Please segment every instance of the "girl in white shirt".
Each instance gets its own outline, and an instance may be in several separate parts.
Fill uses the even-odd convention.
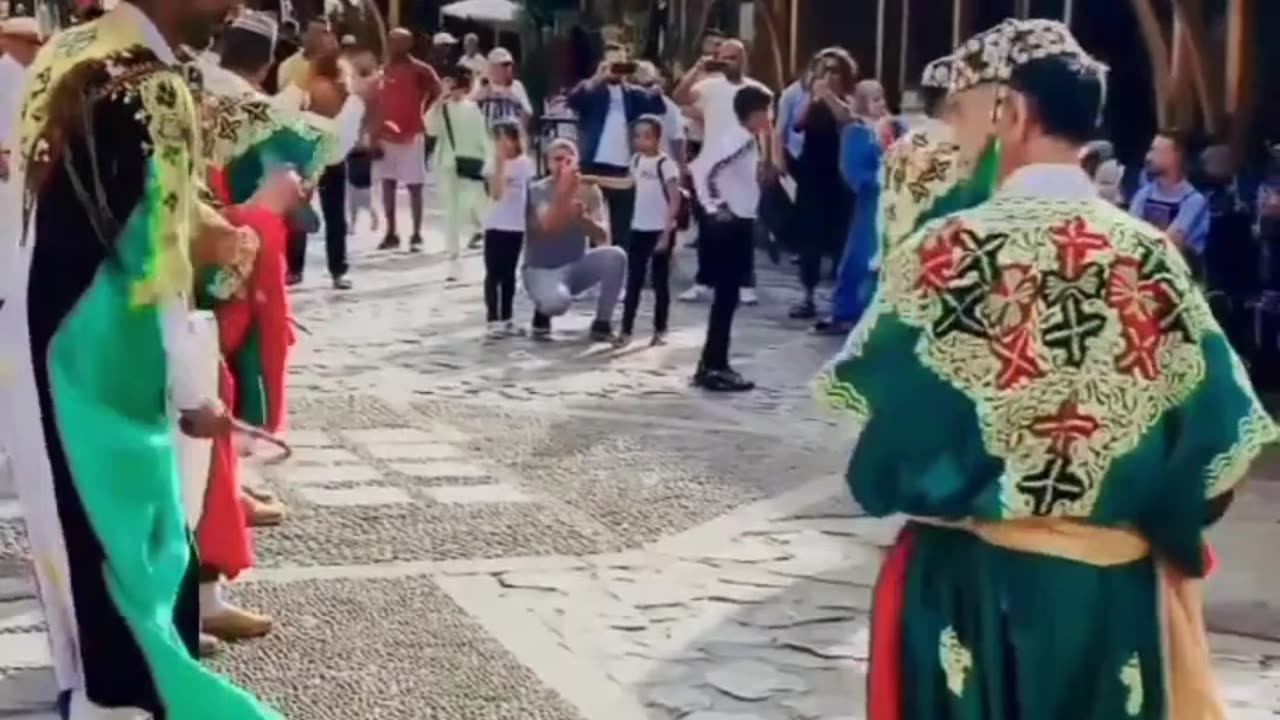
[[[656,115],[645,115],[634,121],[632,141],[635,152],[630,167],[636,195],[628,249],[628,274],[622,325],[622,339],[630,340],[641,295],[649,268],[652,263],[655,300],[653,346],[665,344],[670,301],[670,259],[672,242],[682,201],[679,165],[662,151],[663,119]]]
[[[493,128],[494,152],[487,160],[484,171],[492,203],[485,218],[484,253],[486,272],[484,287],[489,338],[499,338],[519,334],[513,320],[513,303],[516,286],[516,271],[524,239],[529,184],[535,174],[534,164],[525,153],[521,128],[515,120],[496,122]]]

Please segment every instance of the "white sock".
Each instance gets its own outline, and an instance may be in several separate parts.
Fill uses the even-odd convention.
[[[221,581],[200,583],[200,610],[202,618],[207,618],[230,609],[229,605],[224,599]]]

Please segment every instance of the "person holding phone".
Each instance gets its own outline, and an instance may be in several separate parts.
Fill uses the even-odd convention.
[[[704,136],[709,144],[722,134],[741,126],[734,109],[734,100],[739,90],[751,86],[773,95],[764,84],[746,75],[747,52],[744,43],[737,39],[726,39],[719,43],[713,56],[703,56],[682,79],[673,94],[676,102],[692,108],[695,116],[701,119]],[[693,302],[708,300],[712,297],[712,283],[704,269],[707,259],[702,242],[698,246],[699,268],[695,285],[679,297],[682,301]],[[740,301],[746,305],[756,305],[759,301],[755,289],[754,271],[745,276]],[[763,149],[762,158],[770,158],[771,132],[764,132],[756,139]],[[700,231],[707,226],[707,219],[701,211],[701,205],[695,202],[696,217]]]
[[[666,109],[661,95],[627,81],[638,69],[638,64],[628,58],[626,49],[622,45],[612,44],[606,48],[605,57],[594,76],[582,82],[570,92],[566,102],[578,116],[578,132],[581,155],[581,172],[585,180],[600,187],[607,207],[610,232],[613,244],[623,248],[627,247],[635,202],[635,190],[630,171],[631,150],[629,132],[632,123],[646,114],[663,115]]]

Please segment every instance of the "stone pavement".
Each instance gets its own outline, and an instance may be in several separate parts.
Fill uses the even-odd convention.
[[[735,340],[735,364],[762,385],[752,395],[705,397],[686,386],[701,340],[705,306],[677,305],[669,347],[614,350],[586,342],[587,310],[558,322],[556,343],[484,339],[480,260],[472,253],[462,282],[446,283],[444,258],[374,252],[374,237],[356,238],[352,293],[329,291],[319,242],[314,244],[308,283],[295,294],[295,310],[304,327],[290,372],[294,458],[287,466],[252,468],[293,510],[285,525],[256,534],[260,567],[234,589],[238,602],[273,613],[280,628],[266,640],[234,646],[213,663],[296,719],[845,720],[862,717],[870,586],[894,522],[864,517],[850,501],[841,479],[853,430],[812,403],[808,381],[839,343],[810,336],[784,317],[793,295],[789,269],[761,268],[762,306],[744,309]],[[1280,539],[1280,483],[1262,481],[1249,490],[1217,537],[1225,567],[1211,587],[1211,619],[1234,634],[1215,634],[1215,660],[1237,719],[1272,717],[1280,710],[1280,589],[1262,554]],[[24,542],[15,507],[0,487],[0,718],[47,719],[53,690],[41,617],[23,573]],[[516,312],[525,321],[532,310],[522,298]]]

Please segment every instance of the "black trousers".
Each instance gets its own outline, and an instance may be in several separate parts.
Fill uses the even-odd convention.
[[[626,250],[634,213],[635,199],[635,188],[614,189],[601,186],[600,189],[607,209],[611,243]],[[614,178],[627,178],[630,174],[630,167],[598,163],[584,163],[582,170],[583,174]]]
[[[820,283],[823,257],[831,258],[833,266],[839,262],[847,236],[852,209],[851,197],[837,179],[829,181],[802,181],[797,188],[797,210],[800,216],[799,222],[803,230],[799,247],[801,258],[799,271],[801,284],[810,295]]]
[[[709,229],[714,222],[707,213],[705,207],[698,199],[695,186],[690,180],[685,184],[686,190],[690,193],[692,218],[697,225],[699,232],[698,244],[695,249],[698,267],[695,276],[695,284],[709,288],[714,286],[713,276],[709,271],[712,261],[708,253],[706,245],[703,241],[709,234]],[[746,288],[756,288],[756,279],[753,264],[750,270],[743,279],[741,287]]]
[[[513,304],[516,287],[516,271],[525,235],[517,231],[490,230],[484,232],[484,258],[486,270],[484,289],[487,317],[488,322],[509,321],[513,316]]]
[[[754,219],[734,218],[726,221],[711,220],[704,229],[700,244],[707,246],[706,254],[708,259],[707,274],[714,290],[701,364],[706,370],[723,370],[729,368],[729,350],[733,320],[739,301],[739,289],[752,272],[754,257]]]
[[[670,300],[670,248],[661,253],[655,253],[655,248],[662,234],[658,231],[644,231],[632,230],[628,250],[628,273],[622,323],[622,333],[631,335],[650,264],[653,271],[653,287],[655,295],[654,328],[656,332],[665,333],[668,327]]]
[[[347,256],[346,175],[346,163],[340,163],[327,168],[321,176],[318,186],[318,192],[324,223],[327,262],[330,275],[335,278],[345,276],[349,269]],[[305,265],[307,233],[295,232],[290,235],[287,261],[290,275],[303,276]]]
[[[608,209],[610,236],[612,244],[624,249],[628,248],[635,205],[635,187],[624,189],[614,189],[601,187],[604,201]]]

